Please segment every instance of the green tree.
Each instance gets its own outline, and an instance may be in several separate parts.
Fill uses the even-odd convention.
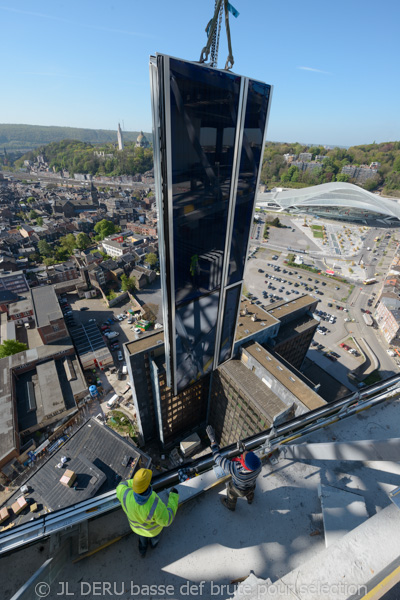
[[[94,226],[94,230],[98,235],[94,237],[98,241],[104,240],[104,238],[117,232],[119,229],[113,222],[103,219]]]
[[[32,196],[31,196],[27,198],[26,202],[29,204],[31,204],[35,202],[35,198]]]
[[[155,253],[148,253],[144,259],[147,264],[149,264],[149,266],[153,268],[157,263],[158,261],[157,257]]]
[[[67,235],[60,238],[60,244],[61,248],[66,250],[70,256],[71,254],[72,256],[74,249],[75,249],[77,245],[77,241],[74,235],[72,234],[67,234]]]
[[[348,182],[349,180],[349,175],[345,173],[339,173],[336,177],[336,181],[341,182]]]
[[[31,221],[37,218],[38,216],[36,212],[37,211],[31,210],[29,213],[29,220],[31,220]]]
[[[399,172],[400,172],[400,154],[394,161],[393,166],[393,170]]]
[[[77,248],[83,250],[90,246],[91,242],[90,238],[89,237],[86,233],[82,232],[81,232],[77,235],[76,240],[76,244]]]
[[[43,224],[43,217],[40,216],[36,219],[37,225],[42,226]]]
[[[38,249],[40,254],[45,257],[49,257],[53,255],[54,251],[52,247],[48,242],[44,240],[40,240],[38,243]]]
[[[2,358],[13,355],[20,352],[27,350],[28,346],[24,343],[19,342],[13,339],[9,339],[4,341],[0,346],[0,358]]]
[[[364,183],[364,188],[369,191],[371,191],[377,188],[380,182],[380,178],[378,177],[374,177],[369,179]]]
[[[121,277],[121,287],[124,292],[128,291],[133,293],[136,289],[136,278],[134,277],[130,277],[128,278],[124,273]]]

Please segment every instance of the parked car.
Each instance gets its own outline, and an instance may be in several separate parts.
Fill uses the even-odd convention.
[[[89,307],[83,306],[82,308],[81,306],[79,310],[81,311],[85,311],[89,310]]]
[[[119,350],[117,354],[117,358],[120,362],[121,361],[123,360],[123,355],[121,350]]]
[[[119,333],[114,331],[110,331],[112,332],[104,332],[104,334],[108,339],[112,339],[119,336]]]

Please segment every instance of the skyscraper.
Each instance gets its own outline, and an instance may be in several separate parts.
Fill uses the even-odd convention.
[[[150,69],[152,92],[154,158],[157,202],[159,211],[159,236],[164,315],[167,381],[175,395],[231,357],[256,193],[258,184],[272,89],[269,85],[228,72],[162,55],[151,58]]]

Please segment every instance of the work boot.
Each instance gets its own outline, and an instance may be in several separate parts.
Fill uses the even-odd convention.
[[[139,544],[139,553],[142,558],[143,558],[146,556],[147,550],[147,546],[146,548],[142,548]]]
[[[230,506],[229,505],[226,498],[220,498],[220,502],[228,509],[233,512],[235,511],[235,508],[233,508]]]

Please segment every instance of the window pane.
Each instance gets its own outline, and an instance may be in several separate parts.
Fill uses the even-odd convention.
[[[229,359],[231,355],[235,335],[238,306],[240,297],[241,284],[226,291],[224,313],[221,340],[221,345],[219,359],[219,364]]]
[[[172,196],[175,280],[176,305],[219,288],[221,282],[229,197],[232,177],[232,167],[238,110],[240,86],[240,76],[170,59],[172,166]]]
[[[261,155],[271,86],[250,80],[249,84],[240,168],[238,182],[236,203],[229,266],[228,285],[241,281],[243,277],[248,240],[250,233],[252,212],[255,199],[259,168],[261,168]]]
[[[176,379],[178,392],[212,370],[215,345],[215,337],[219,298],[219,293],[214,293],[183,305],[176,310]]]

